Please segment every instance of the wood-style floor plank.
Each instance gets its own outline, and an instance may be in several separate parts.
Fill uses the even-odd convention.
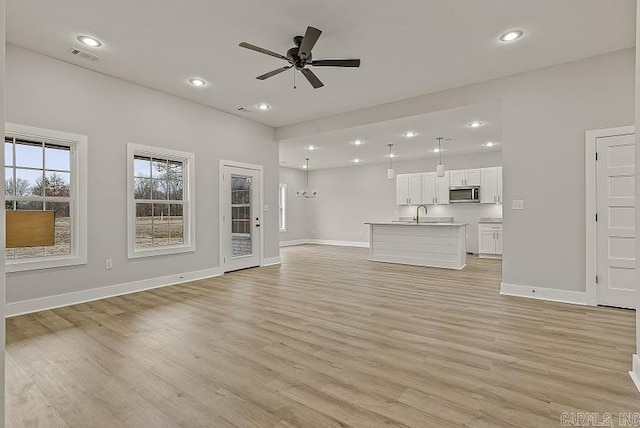
[[[501,262],[471,257],[464,271],[457,271],[368,262],[366,249],[310,246],[283,248],[283,265],[241,271],[214,278],[8,319],[7,326],[7,426],[14,427],[387,427],[559,427],[562,411],[607,412],[614,413],[640,411],[640,397],[627,374],[635,344],[635,312],[610,308],[594,308],[500,296]]]

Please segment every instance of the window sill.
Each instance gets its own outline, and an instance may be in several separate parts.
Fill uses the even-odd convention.
[[[145,249],[140,249],[136,250],[134,249],[130,249],[128,254],[128,258],[132,259],[150,257],[166,255],[178,254],[190,252],[195,252],[195,245],[184,245],[182,246],[168,247],[164,247]]]
[[[58,257],[44,257],[37,259],[9,260],[5,261],[5,269],[6,273],[20,272],[45,269],[81,265],[86,265],[87,263],[86,256],[80,256],[70,255],[72,256]]]

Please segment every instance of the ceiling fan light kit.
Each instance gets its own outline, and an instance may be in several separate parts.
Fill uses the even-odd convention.
[[[286,56],[242,41],[238,46],[251,50],[283,60],[287,61],[289,65],[274,70],[259,76],[255,79],[261,80],[265,80],[290,69],[301,72],[315,90],[324,86],[322,82],[309,67],[349,67],[351,68],[360,66],[360,59],[329,59],[313,60],[312,50],[322,33],[319,29],[309,26],[304,36],[297,36],[293,38],[295,46],[287,51]]]

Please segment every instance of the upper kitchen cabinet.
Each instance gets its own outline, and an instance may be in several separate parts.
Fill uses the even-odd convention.
[[[450,187],[468,186],[481,186],[481,169],[470,169],[468,170],[458,170],[450,171]]]
[[[437,177],[437,173],[422,173],[422,203],[427,204],[449,204],[450,171],[446,171],[444,177]]]
[[[481,203],[491,203],[502,204],[502,167],[493,167],[489,168],[481,168],[481,184],[480,195]]]
[[[422,174],[400,174],[396,176],[396,203],[399,205],[407,205],[422,204]]]

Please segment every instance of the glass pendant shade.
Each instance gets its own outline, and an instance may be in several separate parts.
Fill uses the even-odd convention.
[[[389,168],[388,170],[387,168],[387,178],[388,180],[392,180],[395,179],[395,170],[393,168]]]
[[[438,178],[439,177],[444,177],[445,175],[445,170],[444,165],[440,164],[438,164],[436,170]]]

